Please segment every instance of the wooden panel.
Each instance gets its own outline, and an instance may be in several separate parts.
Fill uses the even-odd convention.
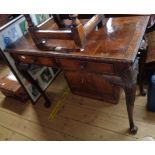
[[[44,58],[38,57],[38,63],[44,65],[51,66],[49,67],[53,66],[57,66],[56,65],[53,59],[51,58]]]
[[[113,91],[114,86],[103,79],[101,75],[99,75],[91,74],[90,77],[91,75],[94,83],[95,88],[94,88],[97,94],[103,96],[103,92],[104,94],[113,95],[114,91],[113,93],[114,89]]]
[[[40,65],[51,66],[49,67],[53,66],[57,66],[56,65],[54,61],[54,59],[50,58],[43,57],[39,57],[29,56],[19,55],[18,57],[21,61],[22,62],[28,64],[35,64]]]
[[[38,38],[42,38],[46,39],[44,38],[53,39],[66,39],[71,40],[72,38],[71,30],[62,30],[64,31],[60,30],[62,31],[58,30],[37,30],[35,33],[35,34]]]
[[[107,82],[99,75],[94,74],[92,73],[73,71],[65,71],[65,76],[67,80],[72,92],[76,94],[89,97],[106,101],[113,103],[117,103],[118,102],[119,94],[119,89],[116,87],[112,85]],[[116,92],[115,89],[117,89],[117,93],[114,92]]]
[[[0,14],[0,26],[6,25],[5,24],[13,19],[18,16],[20,15],[17,14]]]
[[[62,68],[70,70],[82,70],[91,72],[102,73],[114,73],[114,71],[113,64],[109,63],[93,62],[84,61],[80,60],[68,59],[59,59],[60,63],[62,67]]]

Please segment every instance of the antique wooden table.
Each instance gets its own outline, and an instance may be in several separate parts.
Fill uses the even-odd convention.
[[[108,98],[107,101],[114,101],[118,100],[118,96],[117,85],[123,88],[125,92],[127,109],[129,119],[130,129],[130,133],[135,134],[138,128],[135,125],[133,119],[133,112],[135,97],[136,85],[136,81],[138,70],[138,64],[137,53],[146,28],[149,20],[149,16],[130,16],[128,17],[114,18],[110,18],[104,27],[92,32],[87,39],[87,44],[85,49],[81,50],[77,49],[72,41],[64,41],[52,40],[46,43],[57,47],[54,51],[38,50],[32,40],[30,36],[28,35],[16,42],[13,46],[6,50],[6,52],[10,52],[16,60],[17,66],[19,69],[20,64],[38,64],[50,66],[56,66],[60,67],[63,71],[66,79],[73,93],[88,96],[97,96],[97,98]]]

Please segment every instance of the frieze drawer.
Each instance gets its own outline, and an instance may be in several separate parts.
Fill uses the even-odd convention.
[[[23,63],[30,64],[42,65],[49,66],[56,66],[56,64],[54,60],[55,59],[49,58],[41,57],[27,56],[21,55],[17,57],[21,60],[19,61],[22,61]]]
[[[114,69],[113,64],[109,63],[96,62],[92,62],[80,60],[68,59],[59,59],[59,62],[62,68],[68,70],[83,70],[91,72],[102,73],[114,73]]]

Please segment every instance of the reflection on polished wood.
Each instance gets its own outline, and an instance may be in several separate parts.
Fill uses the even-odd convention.
[[[122,87],[124,89],[126,96],[126,102],[128,115],[129,117],[130,131],[133,135],[136,133],[138,128],[135,125],[133,119],[133,112],[135,97],[136,79],[138,71],[138,66],[137,53],[147,25],[149,18],[148,16],[130,16],[128,17],[114,18],[110,18],[104,27],[100,28],[96,31],[94,31],[88,36],[85,48],[84,50],[77,49],[75,43],[69,40],[65,41],[57,40],[48,40],[45,44],[49,47],[58,47],[53,50],[45,48],[41,50],[37,49],[37,48],[32,40],[29,35],[24,37],[15,44],[9,49],[6,51],[12,53],[16,60],[25,63],[21,58],[21,56],[25,56],[38,57],[44,57],[53,60],[52,66],[56,66],[61,67],[63,71],[67,81],[70,87],[72,92],[78,94],[93,97],[99,98],[104,100],[113,102],[117,103],[119,95],[118,86]],[[35,64],[35,61],[32,62]]]

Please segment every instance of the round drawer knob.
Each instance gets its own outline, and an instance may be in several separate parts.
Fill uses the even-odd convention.
[[[82,69],[83,69],[87,66],[87,62],[85,62],[81,64],[80,67]]]

